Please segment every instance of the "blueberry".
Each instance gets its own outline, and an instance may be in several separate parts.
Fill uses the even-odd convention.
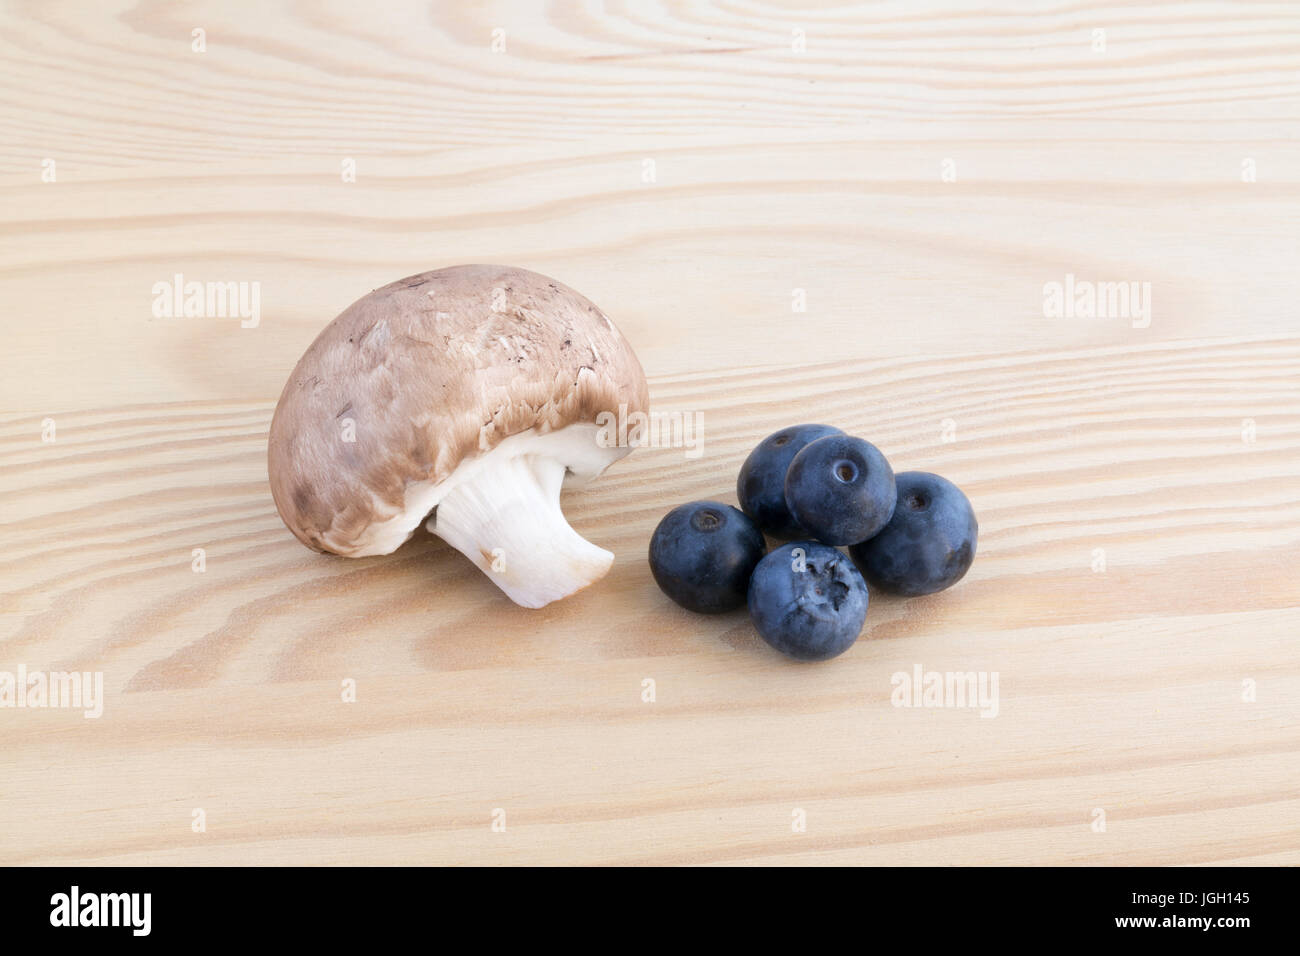
[[[826,660],[841,654],[853,644],[861,631],[867,611],[869,595],[865,581],[846,555],[836,549],[814,542],[797,540],[777,548],[760,561],[751,578],[748,597],[750,615],[757,630],[766,642],[778,651],[800,660]]]
[[[795,523],[786,505],[784,486],[787,471],[794,456],[810,442],[826,436],[843,434],[839,429],[829,425],[803,424],[784,428],[770,435],[755,447],[743,464],[737,481],[737,493],[741,509],[755,521],[761,529],[779,538],[803,537],[807,534]]]
[[[806,445],[792,460],[785,481],[785,499],[792,517],[812,537],[827,545],[850,545],[867,539],[885,527],[893,513],[896,500],[895,479],[891,468],[884,456],[874,445],[859,438],[841,435],[820,438]]]
[[[736,609],[745,603],[750,575],[764,554],[765,540],[758,528],[743,512],[731,506],[711,501],[697,501],[676,507],[664,517],[654,531],[649,548],[649,561],[653,576],[663,592],[683,608],[702,613],[720,613]]]
[[[892,519],[878,535],[851,548],[853,558],[868,580],[886,590],[905,596],[925,595],[945,589],[960,580],[971,565],[975,556],[978,525],[969,500],[957,486],[940,476],[923,472],[903,472],[896,477],[898,503]]]

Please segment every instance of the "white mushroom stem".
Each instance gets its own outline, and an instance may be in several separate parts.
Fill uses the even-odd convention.
[[[513,458],[481,473],[474,481],[461,483],[440,501],[428,528],[469,558],[518,604],[535,609],[567,596],[605,576],[615,555],[586,541],[571,528],[560,509],[559,496],[566,469],[559,461],[536,454]]]
[[[458,481],[442,496],[425,526],[470,559],[517,604],[535,609],[570,595],[605,576],[615,556],[580,537],[567,522],[560,508],[560,491],[568,470],[563,460],[538,448],[544,440],[539,437],[525,453],[491,454],[473,474]],[[609,451],[602,451],[601,469],[610,460]],[[585,458],[597,451],[594,444],[583,449]]]

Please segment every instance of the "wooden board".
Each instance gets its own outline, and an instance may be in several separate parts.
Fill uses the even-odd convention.
[[[577,4],[109,3],[10,4],[0,15],[0,268],[5,337],[0,406],[0,670],[103,672],[103,711],[0,708],[0,863],[998,863],[1299,863],[1300,527],[1300,11],[1277,4],[1037,6],[1016,15],[963,4],[621,4],[601,13]],[[279,523],[264,471],[266,427],[288,370],[323,325],[359,295],[402,275],[469,260],[508,262],[554,275],[600,303],[639,351],[656,409],[702,415],[704,450],[641,449],[564,506],[577,530],[618,555],[601,585],[538,612],[516,608],[456,552],[423,533],[392,556],[351,561],[309,553]],[[899,469],[937,470],[964,486],[981,519],[980,556],[960,586],[924,600],[873,596],[866,633],[846,656],[819,667],[788,663],[759,642],[743,613],[705,619],[678,609],[656,590],[644,560],[651,529],[671,506],[700,496],[734,502],[735,473],[752,445],[778,426],[827,420],[878,443]],[[153,286],[185,279],[260,283],[260,319],[155,317]],[[998,714],[892,705],[895,673],[996,672]],[[1075,281],[1150,284],[1150,316],[1051,317],[1044,288]]]

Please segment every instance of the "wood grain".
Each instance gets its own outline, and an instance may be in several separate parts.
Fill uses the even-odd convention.
[[[0,863],[1300,864],[1300,577],[1300,328],[1300,13],[1287,4],[1039,6],[1014,14],[961,4],[531,4],[145,3],[10,3],[0,10],[0,287],[5,307],[0,426],[0,668],[102,670],[105,714],[0,708]],[[541,612],[515,608],[460,555],[423,533],[392,556],[349,561],[309,553],[279,523],[266,483],[266,427],[287,372],[324,323],[368,290],[400,276],[461,261],[504,261],[552,274],[600,303],[642,355],[655,409],[702,415],[704,453],[642,448],[564,506],[576,529],[617,556],[602,584]],[[866,633],[849,654],[823,667],[790,664],[760,643],[743,613],[705,618],[677,609],[655,589],[643,557],[652,528],[670,506],[701,496],[734,502],[735,472],[756,440],[795,421],[828,421],[873,440],[899,468],[940,471],[967,490],[981,519],[980,555],[953,590],[911,602],[873,594]],[[1000,674],[999,714],[891,706],[891,676],[916,666]],[[174,276],[262,284],[261,323],[247,329],[235,318],[154,318],[151,287]],[[1065,278],[1151,284],[1152,320],[1045,318],[1043,287]],[[206,29],[207,52],[190,52],[193,28]]]

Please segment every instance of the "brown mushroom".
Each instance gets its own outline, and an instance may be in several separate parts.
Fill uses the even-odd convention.
[[[609,421],[648,413],[648,388],[638,359],[608,317],[579,293],[540,274],[506,266],[466,265],[431,271],[388,284],[354,303],[326,327],[303,355],[282,392],[269,430],[268,467],[272,493],[283,522],[307,547],[353,557],[391,553],[422,524],[467,556],[517,603],[535,608],[566,596],[604,576],[614,556],[573,532],[559,508],[561,484],[592,479],[631,448],[610,439]]]

